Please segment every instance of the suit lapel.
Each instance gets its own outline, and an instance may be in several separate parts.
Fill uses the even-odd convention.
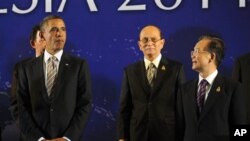
[[[44,55],[39,56],[41,57],[35,58],[34,62],[34,66],[33,70],[35,75],[37,74],[40,80],[40,88],[42,97],[46,100],[45,101],[49,102],[47,91],[47,89],[45,84],[44,65],[43,67],[44,63]]]
[[[201,121],[202,119],[209,111],[214,105],[214,102],[219,98],[217,97],[223,93],[224,84],[223,86],[223,84],[224,80],[223,82],[223,77],[218,74],[215,79],[208,95],[207,99],[203,108],[200,115],[201,115],[200,118]]]
[[[148,81],[146,77],[146,71],[144,61],[140,61],[136,67],[135,72],[135,76],[137,77],[138,83],[140,83],[146,94],[149,95],[150,93],[150,87]]]
[[[157,75],[155,80],[153,81],[154,85],[152,89],[152,91],[151,98],[156,96],[158,94],[157,91],[161,86],[164,82],[162,81],[165,81],[169,78],[167,78],[170,73],[169,73],[171,68],[168,68],[168,61],[162,58],[157,69]]]
[[[246,62],[245,60],[247,66],[248,65],[250,64],[250,54],[248,58]],[[250,67],[244,67],[247,68],[248,73],[250,71]],[[247,78],[249,78],[248,76]]]
[[[61,59],[59,66],[59,69],[57,75],[55,86],[54,91],[54,96],[53,100],[55,100],[60,93],[59,90],[62,88],[66,78],[64,78],[69,76],[68,73],[69,68],[71,64],[70,61],[69,56],[63,53]]]
[[[196,122],[198,118],[197,118],[199,113],[198,112],[197,103],[196,99],[197,89],[198,79],[192,81],[190,86],[188,87],[186,92],[183,92],[187,94],[187,101],[189,101],[191,102],[187,104],[190,105],[187,107],[190,107],[189,111],[194,113],[190,113],[190,115],[195,116],[192,118],[194,118]]]

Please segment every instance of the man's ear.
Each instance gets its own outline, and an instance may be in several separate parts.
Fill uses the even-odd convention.
[[[30,40],[30,43],[31,47],[35,49],[35,45],[34,41]]]
[[[211,62],[212,62],[216,60],[216,54],[214,53],[210,53],[211,55],[211,59],[210,57]]]
[[[162,48],[163,48],[166,42],[166,40],[164,38],[161,40],[162,44]]]
[[[139,40],[137,43],[140,50],[141,50],[141,44]]]
[[[44,38],[44,32],[40,31],[39,32],[40,39],[41,38],[45,39]]]

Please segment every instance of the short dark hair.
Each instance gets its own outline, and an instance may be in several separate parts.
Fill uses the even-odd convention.
[[[40,30],[40,26],[39,25],[35,25],[35,27],[34,25],[30,34],[30,41],[35,41],[36,39],[36,35],[39,30]]]
[[[201,36],[199,39],[199,41],[205,39],[210,40],[210,42],[209,42],[207,47],[207,51],[211,53],[215,53],[216,57],[216,61],[215,59],[217,67],[220,65],[224,57],[225,53],[225,48],[223,40],[216,36],[210,35],[204,35],[206,36]]]
[[[56,19],[60,19],[64,21],[63,18],[57,15],[50,15],[46,16],[41,22],[40,24],[40,28],[43,32],[44,31],[44,27],[47,23],[49,20]]]

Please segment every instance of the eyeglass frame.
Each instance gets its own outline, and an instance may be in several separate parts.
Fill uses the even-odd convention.
[[[205,51],[201,51],[197,49],[195,50],[191,50],[190,54],[191,52],[191,56],[198,55],[196,54],[203,53],[211,53],[209,51],[203,50]]]
[[[153,37],[153,38],[143,38],[142,40],[138,40],[145,44],[149,42],[150,41],[154,42],[152,43],[157,43],[159,41],[163,39],[164,38],[161,38],[157,40],[157,39]],[[143,39],[147,40],[145,41],[143,41]]]

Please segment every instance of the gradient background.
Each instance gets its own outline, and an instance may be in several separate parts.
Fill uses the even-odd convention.
[[[209,0],[209,9],[202,9],[202,0],[182,0],[181,4],[176,9],[169,11],[162,10],[155,4],[154,0],[132,0],[129,4],[133,5],[138,4],[146,4],[146,10],[140,11],[119,11],[117,10],[125,0],[95,0],[99,12],[91,12],[87,4],[86,0],[67,1],[62,13],[56,13],[61,0],[53,1],[52,12],[46,14],[44,1],[40,0],[36,8],[31,12],[27,14],[18,14],[11,11],[12,4],[16,4],[21,9],[26,9],[31,5],[31,0],[0,0],[0,9],[7,8],[9,13],[0,15],[0,118],[0,124],[3,131],[2,135],[3,141],[15,141],[18,136],[18,131],[12,119],[8,110],[9,102],[9,93],[11,86],[12,69],[17,62],[26,58],[34,56],[34,52],[29,44],[29,36],[32,26],[40,22],[46,15],[55,14],[62,16],[65,20],[67,31],[67,39],[65,51],[86,59],[89,63],[91,72],[93,95],[93,102],[91,115],[83,136],[83,141],[95,141],[99,140],[110,141],[115,141],[116,137],[116,119],[119,106],[119,100],[123,69],[126,66],[144,57],[138,48],[137,43],[139,33],[142,27],[149,24],[153,24],[160,27],[166,40],[165,46],[162,52],[164,56],[174,59],[183,63],[186,75],[188,79],[195,78],[197,74],[191,70],[191,64],[190,53],[200,35],[207,34],[219,35],[225,42],[226,48],[226,55],[221,67],[219,68],[220,72],[227,76],[231,75],[233,63],[235,58],[250,51],[250,0],[246,0],[246,8],[239,8],[239,0]],[[162,0],[163,4],[170,6],[174,4],[177,0]]]

